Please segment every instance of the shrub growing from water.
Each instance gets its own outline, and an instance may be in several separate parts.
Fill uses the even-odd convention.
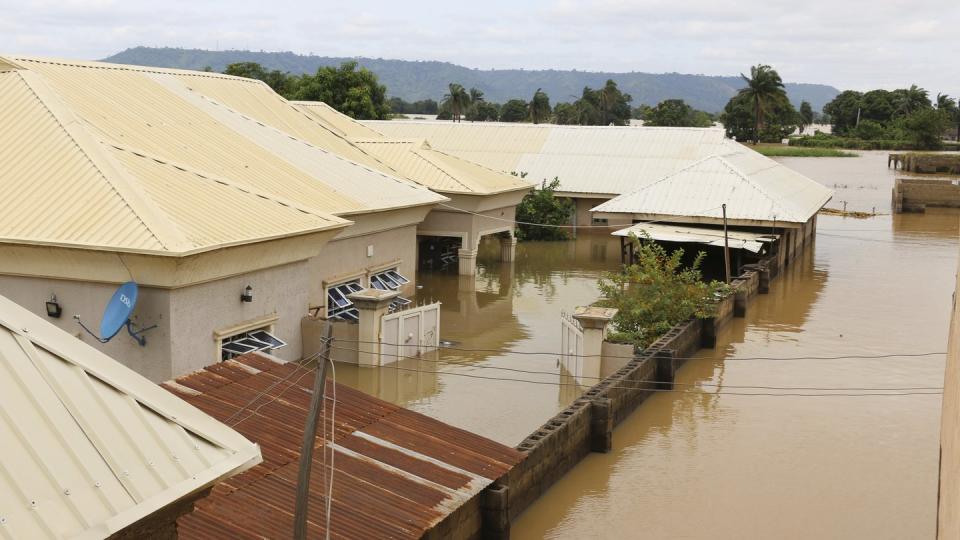
[[[518,226],[516,235],[519,240],[565,240],[569,238],[568,229],[555,227],[570,225],[574,206],[573,202],[569,199],[556,197],[555,192],[559,186],[559,179],[555,178],[548,183],[545,179],[540,185],[525,196],[517,207],[516,216],[516,221],[521,222]],[[531,223],[542,224],[547,226],[526,225],[522,223]]]
[[[638,262],[625,266],[622,273],[605,273],[598,282],[602,297],[596,305],[619,309],[613,320],[615,330],[608,338],[614,341],[633,343],[638,348],[647,347],[675,325],[692,317],[709,318],[715,313],[717,300],[730,291],[729,285],[718,281],[703,281],[700,268],[706,254],[700,251],[691,266],[685,268],[681,262],[684,252],[681,248],[670,252],[648,238],[641,239],[631,236]]]

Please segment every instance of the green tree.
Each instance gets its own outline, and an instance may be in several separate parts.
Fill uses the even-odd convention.
[[[799,117],[800,123],[799,130],[802,135],[805,127],[812,124],[814,121],[814,113],[811,104],[807,101],[803,100],[801,103],[799,111]]]
[[[522,122],[528,119],[529,115],[528,104],[526,101],[518,99],[513,99],[508,101],[501,107],[500,114],[500,121],[505,122]]]
[[[470,96],[464,87],[458,83],[450,83],[448,87],[448,92],[444,97],[443,104],[447,106],[452,116],[452,122],[460,122],[462,114],[466,111],[470,104]]]
[[[960,107],[958,107],[960,100],[954,101],[949,95],[938,93],[936,104],[937,109],[944,112],[950,123],[955,124],[957,128],[956,136],[956,140],[960,141]]]
[[[654,126],[697,127],[707,127],[712,125],[712,120],[708,114],[702,111],[698,111],[689,106],[681,99],[669,99],[661,102],[646,113],[645,125]]]
[[[565,240],[570,238],[566,228],[558,227],[570,225],[574,209],[573,200],[554,196],[560,184],[558,177],[549,182],[543,181],[540,186],[524,196],[516,211],[516,221],[519,222],[516,235],[521,240]],[[531,223],[545,226],[529,225]]]
[[[830,117],[832,125],[832,132],[837,135],[845,135],[850,130],[856,127],[861,107],[861,101],[863,94],[856,91],[847,90],[842,92],[829,102],[823,106],[823,110],[824,114]]]
[[[499,108],[497,104],[481,100],[480,102],[472,102],[465,116],[466,120],[471,121],[497,121],[500,113]]]
[[[386,86],[379,84],[376,74],[364,68],[357,69],[358,64],[354,60],[341,63],[339,68],[328,66],[319,68],[315,75],[305,75],[301,77],[292,95],[295,100],[322,101],[342,113],[356,119],[386,119],[391,111],[386,99]]]
[[[922,108],[904,117],[902,126],[909,140],[914,144],[917,149],[926,149],[930,150],[939,149],[942,145],[942,134],[949,126],[949,119],[945,111],[929,108]]]
[[[295,89],[298,79],[295,77],[277,70],[267,71],[259,64],[255,62],[241,62],[227,65],[224,74],[235,76],[259,80],[264,82],[279,94],[288,97]]]
[[[531,123],[538,124],[550,120],[551,108],[548,95],[539,88],[534,94],[529,106]]]
[[[795,130],[799,119],[799,115],[787,99],[779,100],[770,104],[767,111],[764,124],[759,132],[756,131],[755,103],[751,95],[745,94],[736,94],[727,104],[720,118],[729,136],[734,137],[740,141],[779,142]]]
[[[598,282],[602,297],[597,305],[619,309],[613,320],[615,331],[611,338],[632,342],[638,347],[646,347],[675,325],[692,317],[707,318],[715,313],[715,300],[718,295],[728,292],[729,288],[726,284],[716,281],[704,282],[700,269],[706,253],[700,252],[690,267],[683,267],[682,260],[684,252],[680,249],[669,252],[661,245],[646,238],[642,239],[633,236],[634,249],[637,259],[635,263],[625,266],[622,272],[604,274]]]
[[[577,108],[574,104],[564,102],[556,104],[553,111],[554,121],[556,124],[563,125],[574,125],[579,124],[579,114]]]
[[[928,96],[928,92],[914,84],[909,89],[898,89],[893,91],[895,108],[898,115],[906,116],[923,109],[929,109],[932,105]]]
[[[763,126],[765,115],[777,106],[781,106],[784,102],[788,102],[785,91],[784,85],[778,73],[768,65],[761,64],[751,67],[749,78],[741,72],[741,78],[745,81],[747,86],[739,91],[739,95],[748,97],[752,104],[755,123],[754,136],[753,140],[754,144],[758,143]]]

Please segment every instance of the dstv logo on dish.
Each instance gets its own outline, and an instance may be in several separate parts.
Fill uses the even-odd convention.
[[[132,300],[126,295],[121,293],[120,295],[120,299],[121,303],[122,303],[129,308],[132,309]]]

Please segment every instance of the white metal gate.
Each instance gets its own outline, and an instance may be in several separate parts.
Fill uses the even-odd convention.
[[[440,303],[433,303],[407,309],[383,316],[381,320],[380,339],[380,364],[383,365],[395,362],[404,357],[417,357],[423,353],[435,350],[439,345]]]
[[[578,384],[582,384],[583,370],[583,329],[579,322],[565,312],[561,312],[561,347],[560,356],[561,364],[568,373],[573,376]]]

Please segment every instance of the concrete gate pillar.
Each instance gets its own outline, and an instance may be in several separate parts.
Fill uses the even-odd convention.
[[[511,232],[510,236],[500,237],[500,246],[501,250],[500,255],[500,260],[503,262],[512,262],[515,260],[517,240]]]
[[[576,307],[572,317],[579,322],[583,330],[583,377],[589,381],[599,381],[602,359],[602,346],[608,332],[608,325],[617,313],[618,309],[589,306],[585,307]]]
[[[400,291],[389,291],[371,288],[355,293],[347,295],[347,298],[353,302],[359,313],[359,321],[358,344],[348,344],[349,347],[358,349],[358,366],[378,366],[382,364],[380,354],[380,330],[382,317],[388,313],[390,302],[400,295]]]

